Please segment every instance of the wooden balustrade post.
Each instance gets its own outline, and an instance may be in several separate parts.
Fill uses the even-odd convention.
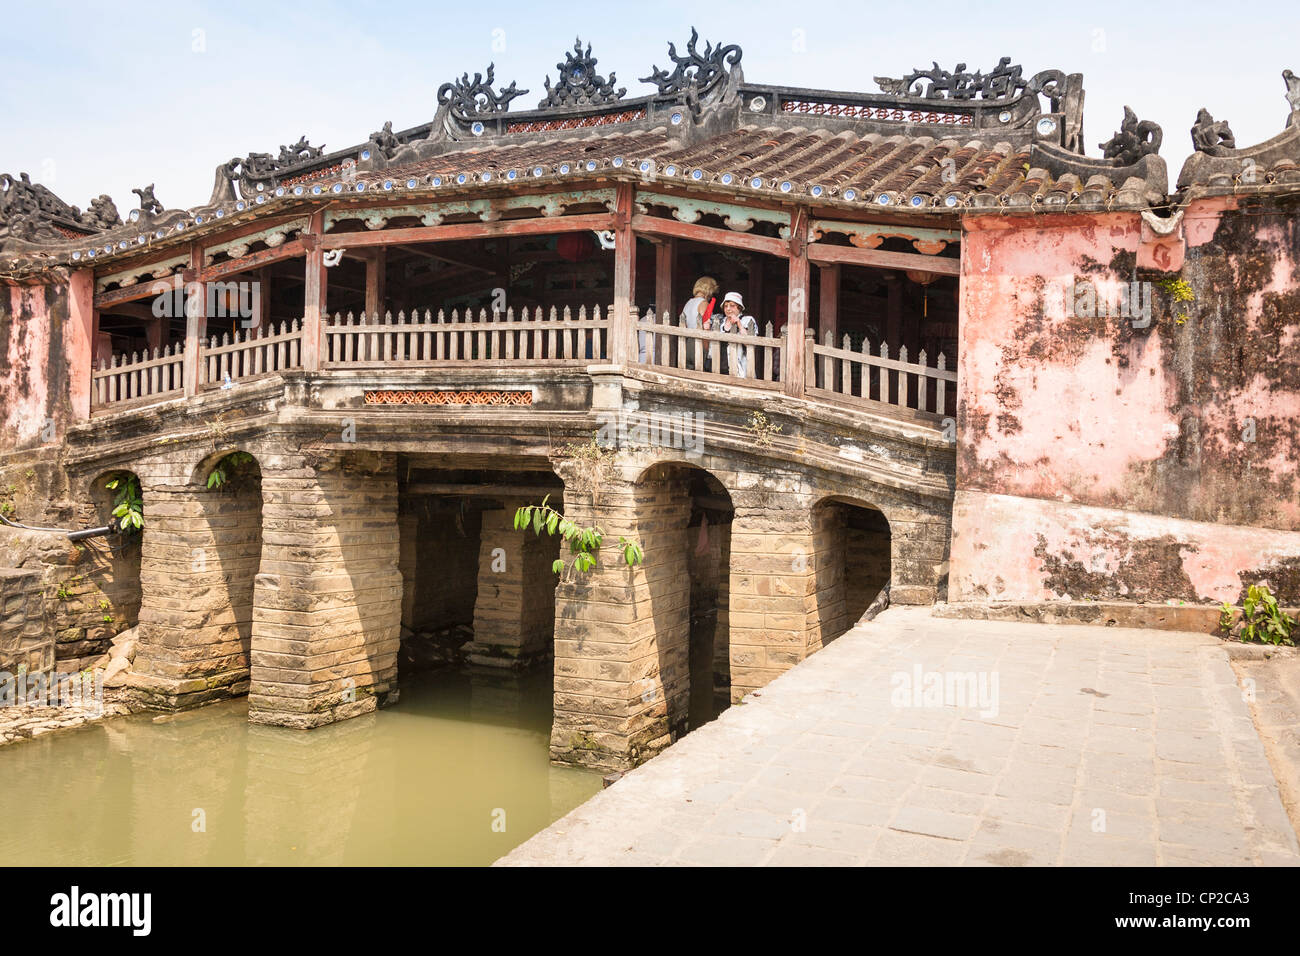
[[[783,391],[793,397],[803,397],[805,388],[805,351],[799,344],[804,341],[807,327],[810,268],[807,254],[808,232],[807,210],[800,206],[792,215],[789,245],[788,322],[782,361]]]
[[[631,226],[634,203],[634,186],[629,183],[620,183],[617,187],[614,221],[615,249],[613,316],[610,325],[610,362],[617,365],[629,365],[635,362],[638,354],[636,333],[637,317],[632,310],[635,290],[636,236]]]
[[[305,285],[302,336],[300,353],[302,368],[310,373],[320,369],[322,346],[322,328],[327,306],[327,272],[323,260],[324,250],[321,241],[324,211],[318,211],[312,215],[306,231],[301,238],[306,248],[305,263]]]

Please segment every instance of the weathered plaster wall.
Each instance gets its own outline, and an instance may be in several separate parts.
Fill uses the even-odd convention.
[[[32,448],[43,444],[42,431],[50,438],[45,422],[53,420],[60,436],[69,414],[67,363],[64,342],[68,321],[68,290],[66,285],[25,285],[0,283],[0,377],[0,452]]]
[[[1190,206],[1182,222],[1187,247],[1182,271],[1166,274],[1138,267],[1151,259],[1140,216],[1124,215],[1027,220],[1002,218],[970,222],[963,259],[957,475],[951,593],[954,600],[1036,600],[1090,595],[1217,600],[1262,577],[1287,578],[1263,553],[1300,555],[1300,228],[1294,209],[1229,210],[1207,202]],[[1114,303],[1127,283],[1167,277],[1185,279],[1194,297],[1180,322],[1170,293],[1152,288],[1150,327],[1137,329],[1129,317],[1078,315],[1075,283],[1091,280],[1100,299]],[[1085,534],[1088,507],[1144,513],[1165,520],[1134,527],[1110,519],[1107,529]],[[1012,496],[1023,503],[1011,508],[991,496]],[[1238,546],[1243,539],[1269,543],[1253,550]],[[1247,527],[1285,533],[1250,537]],[[1254,442],[1242,439],[1254,421]]]

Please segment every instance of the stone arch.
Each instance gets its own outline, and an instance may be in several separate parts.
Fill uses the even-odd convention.
[[[247,693],[253,644],[254,591],[262,553],[262,494],[260,461],[252,450],[244,452],[253,458],[221,488],[207,489],[207,477],[218,462],[242,447],[228,447],[204,453],[196,462],[191,456],[154,465],[147,487],[160,512],[146,521],[141,572],[143,596],[139,642],[132,683],[151,695],[156,706],[179,708]]]
[[[654,558],[656,567],[646,575],[660,680],[668,711],[670,732],[674,738],[715,718],[730,702],[730,543],[734,504],[724,482],[696,460],[672,457],[645,464],[633,483],[639,491],[638,529],[647,564]]]
[[[817,551],[815,564],[824,644],[843,634],[857,623],[870,605],[880,597],[889,583],[893,557],[893,536],[891,523],[883,508],[855,495],[831,494],[820,498],[813,504],[812,513]]]

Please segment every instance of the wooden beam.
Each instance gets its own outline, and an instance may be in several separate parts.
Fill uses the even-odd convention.
[[[270,263],[305,256],[307,251],[304,241],[300,238],[276,247],[258,251],[237,259],[233,259],[202,268],[199,273],[200,281],[213,281],[227,276],[255,270]]]
[[[321,247],[327,250],[339,248],[353,249],[368,246],[375,246],[526,235],[540,235],[580,231],[603,231],[613,228],[613,216],[606,213],[501,221],[494,221],[384,230],[369,232],[336,233],[322,236]]]
[[[784,240],[735,232],[728,230],[669,220],[639,214],[632,217],[632,227],[636,232],[647,235],[656,235],[690,240],[732,248],[764,253],[782,258],[788,256],[789,244]]]
[[[610,363],[618,365],[631,365],[639,355],[635,330],[637,318],[633,313],[633,299],[635,291],[636,234],[632,227],[635,191],[631,183],[619,183],[616,192],[616,208],[613,225],[615,236],[615,257],[613,291],[613,306],[614,316],[609,333]]]
[[[548,485],[486,485],[482,484],[413,482],[405,486],[403,490],[406,495],[422,495],[468,497],[513,498],[522,497],[527,498],[548,494],[555,495],[558,489]]]
[[[820,288],[818,322],[818,340],[823,343],[827,331],[831,332],[834,340],[838,345],[838,305],[841,267],[838,263],[819,266],[819,280]]]
[[[131,286],[96,294],[94,298],[94,306],[101,310],[110,310],[116,306],[157,295],[162,287],[159,283],[164,284],[169,292],[174,288],[174,276],[161,279],[154,279]]]
[[[782,367],[783,377],[782,389],[785,394],[802,398],[805,388],[805,331],[808,326],[810,271],[808,252],[808,224],[807,209],[799,207],[791,214],[791,226],[789,244],[788,320],[785,330]]]
[[[846,246],[832,246],[814,242],[808,244],[807,256],[810,262],[820,265],[829,264],[845,264],[897,270],[921,270],[941,275],[960,275],[960,260],[949,258],[911,253],[903,253]]]
[[[420,249],[413,248],[402,250],[407,254],[441,262],[452,265],[493,275],[497,274],[499,270],[480,264],[433,253]]]
[[[323,227],[324,211],[319,210],[311,216],[307,230],[308,248],[305,260],[305,280],[303,332],[301,342],[301,357],[304,370],[314,372],[320,369],[323,317],[327,308],[327,271],[323,259],[324,248],[320,234]]]

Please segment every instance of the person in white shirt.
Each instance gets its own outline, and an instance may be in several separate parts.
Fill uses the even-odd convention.
[[[732,334],[758,336],[758,322],[750,315],[744,313],[744,303],[741,294],[733,291],[726,294],[723,301],[724,315],[721,326],[721,332]],[[730,373],[741,378],[749,377],[747,349],[741,344],[728,344],[727,349],[728,366]]]
[[[708,330],[713,323],[711,316],[716,304],[717,280],[709,276],[701,276],[693,285],[693,297],[685,303],[679,317],[680,324],[686,328],[697,330]],[[679,346],[686,349],[686,366],[694,370],[696,339],[682,339]],[[708,356],[707,342],[702,349],[707,366]]]

